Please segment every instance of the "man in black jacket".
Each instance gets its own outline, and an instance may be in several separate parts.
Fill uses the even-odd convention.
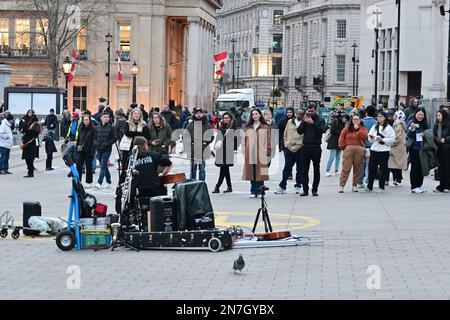
[[[99,189],[101,188],[107,189],[111,189],[111,175],[108,168],[108,161],[112,151],[112,145],[116,142],[116,137],[115,132],[110,122],[110,116],[108,112],[104,111],[101,117],[101,123],[97,127],[96,135],[95,140],[95,145],[98,157],[100,164],[100,172],[97,185],[95,187]],[[106,176],[106,185],[102,187],[103,181]]]
[[[44,126],[50,131],[55,131],[57,127],[58,123],[58,121],[57,117],[54,112],[54,109],[50,109],[49,113],[45,119],[45,123]]]
[[[309,176],[310,162],[313,161],[314,173],[314,179],[312,189],[313,196],[318,196],[318,189],[320,181],[320,165],[322,150],[321,151],[322,136],[327,130],[327,126],[324,119],[323,119],[317,114],[315,105],[311,104],[308,108],[307,112],[303,121],[297,130],[300,135],[304,135],[303,142],[303,157],[302,176],[303,192],[300,196],[308,196],[309,188]]]

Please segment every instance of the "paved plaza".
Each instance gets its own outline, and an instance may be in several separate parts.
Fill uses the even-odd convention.
[[[387,188],[387,193],[353,194],[348,187],[345,194],[337,194],[338,177],[322,178],[318,198],[302,198],[294,194],[293,182],[288,183],[288,195],[275,195],[274,191],[281,177],[282,158],[278,172],[271,176],[267,200],[272,221],[278,230],[290,229],[296,235],[323,235],[324,245],[275,248],[235,249],[219,253],[183,251],[155,251],[135,252],[122,248],[115,251],[81,251],[61,252],[52,238],[0,239],[0,282],[4,284],[0,294],[1,299],[195,299],[409,299],[450,299],[450,195],[431,193],[437,183],[427,176],[425,187],[429,192],[421,195],[412,195],[409,190],[409,173],[405,173],[405,185],[401,188]],[[0,176],[0,212],[8,210],[20,221],[22,213],[22,201],[40,201],[44,216],[66,217],[71,184],[61,157],[56,159],[53,172],[45,172],[45,158],[35,163],[38,170],[34,179],[24,179],[26,168],[18,149],[13,149],[11,157],[12,176]],[[233,194],[210,195],[217,215],[216,224],[222,226],[240,225],[251,227],[261,200],[249,198],[249,183],[241,181],[242,165],[232,167]],[[110,213],[114,210],[113,192],[93,191],[99,201],[108,204]],[[207,181],[210,191],[214,187],[219,171],[212,162],[207,164]],[[243,254],[247,266],[241,274],[233,274],[232,266],[239,253]],[[176,158],[174,172],[188,172],[188,161]],[[80,273],[79,289],[71,287],[73,270]],[[322,166],[327,159],[329,153],[323,152]]]

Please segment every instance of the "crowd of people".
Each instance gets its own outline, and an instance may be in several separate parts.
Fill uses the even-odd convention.
[[[96,113],[77,110],[71,114],[65,109],[60,122],[53,109],[41,122],[31,109],[21,119],[17,129],[22,135],[22,156],[27,166],[27,178],[34,177],[34,160],[39,157],[40,138],[45,144],[46,170],[52,170],[53,155],[56,151],[55,138],[58,127],[70,154],[76,165],[81,177],[85,175],[86,188],[111,188],[112,178],[108,168],[112,151],[115,144],[121,156],[121,168],[126,169],[132,147],[138,144],[140,160],[147,165],[149,152],[159,165],[158,173],[167,173],[164,167],[170,167],[169,157],[175,150],[175,130],[181,130],[184,150],[190,162],[190,178],[204,181],[206,177],[206,161],[213,156],[218,170],[218,180],[212,192],[218,194],[225,180],[227,187],[223,193],[232,193],[231,169],[235,164],[235,154],[240,148],[244,159],[242,180],[250,182],[250,197],[255,198],[262,196],[264,183],[269,180],[269,168],[277,150],[284,154],[284,167],[275,194],[286,194],[288,181],[294,180],[294,192],[304,197],[309,195],[318,196],[321,174],[322,145],[324,141],[330,151],[324,177],[339,175],[338,193],[342,193],[353,170],[352,192],[372,192],[377,179],[379,192],[384,192],[392,174],[392,187],[402,187],[404,170],[410,166],[411,193],[424,193],[423,182],[432,169],[438,168],[435,173],[440,183],[433,192],[450,193],[450,129],[449,110],[443,105],[436,115],[428,115],[417,99],[412,99],[407,108],[377,108],[373,106],[347,112],[341,104],[332,112],[329,122],[322,118],[314,104],[297,110],[290,108],[275,110],[252,108],[248,114],[234,108],[220,115],[216,113],[211,114],[200,108],[183,108],[179,116],[167,106],[146,111],[144,105],[132,105],[126,110],[119,108],[114,111],[100,104]],[[8,161],[13,142],[14,118],[11,114],[3,113],[0,129],[0,175],[10,174]],[[434,127],[429,127],[427,116],[436,116]],[[98,163],[100,171],[96,184],[93,177]],[[312,185],[309,178],[311,162],[313,167]],[[278,137],[274,133],[274,129],[278,129]],[[147,189],[145,194],[154,194]],[[297,173],[293,177],[294,165]],[[121,175],[119,183],[125,179]]]

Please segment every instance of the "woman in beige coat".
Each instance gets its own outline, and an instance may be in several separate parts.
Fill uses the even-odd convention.
[[[400,187],[402,184],[402,171],[407,168],[407,161],[406,138],[406,122],[405,124],[406,117],[404,112],[400,110],[395,113],[395,119],[393,127],[396,134],[395,141],[391,148],[388,166],[393,175],[393,187]]]
[[[250,198],[256,198],[261,195],[260,188],[264,185],[264,181],[268,181],[269,177],[268,173],[269,169],[269,164],[271,153],[271,134],[269,125],[266,122],[261,111],[258,109],[253,109],[251,112],[251,116],[245,128],[245,134],[242,143],[244,154],[244,162],[243,180],[251,182],[251,193]]]

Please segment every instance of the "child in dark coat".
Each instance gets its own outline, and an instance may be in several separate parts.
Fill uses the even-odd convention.
[[[53,153],[57,152],[57,151],[54,140],[54,131],[49,130],[47,133],[44,137],[43,140],[45,143],[45,150],[47,155],[46,164],[46,170],[49,171],[55,170],[52,167]]]

